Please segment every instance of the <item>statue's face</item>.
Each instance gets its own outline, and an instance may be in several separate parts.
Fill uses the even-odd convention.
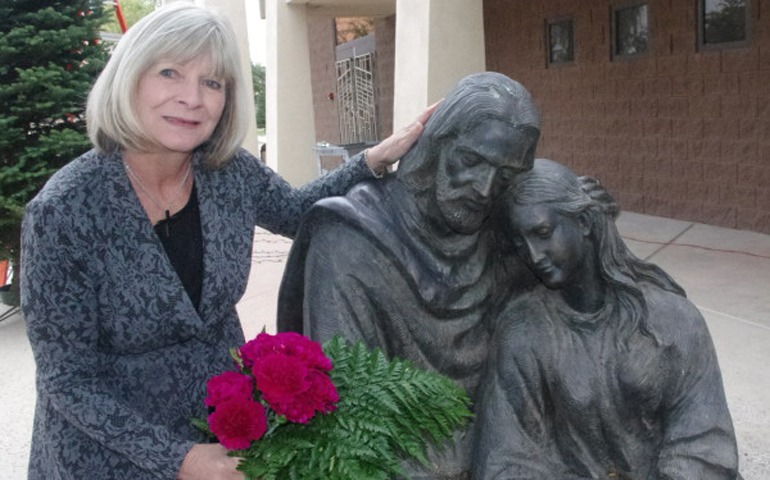
[[[580,220],[562,215],[547,204],[535,204],[523,206],[517,205],[509,209],[509,226],[517,252],[522,260],[548,288],[558,289],[579,283],[583,276],[590,246],[587,228]]]
[[[478,231],[489,216],[493,203],[510,185],[516,174],[531,169],[533,160],[530,150],[534,141],[510,125],[496,120],[489,120],[478,125],[473,129],[445,142],[441,150],[436,178],[436,199],[439,211],[450,228],[458,233],[470,234]]]

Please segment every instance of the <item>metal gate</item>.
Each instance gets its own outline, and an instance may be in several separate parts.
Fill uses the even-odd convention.
[[[355,56],[336,62],[337,81],[338,109],[340,128],[341,144],[347,144],[374,142],[379,141],[374,90],[374,56],[372,52],[363,55]]]

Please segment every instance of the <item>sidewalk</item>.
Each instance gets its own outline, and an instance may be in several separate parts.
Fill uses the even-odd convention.
[[[723,375],[728,401],[737,433],[742,473],[746,480],[770,480],[770,343],[770,235],[735,230],[624,212],[618,223],[621,232],[636,255],[660,265],[681,284],[704,315],[715,343]],[[17,316],[0,323],[0,423],[5,429],[0,438],[0,480],[25,480],[34,404],[34,364],[21,317]],[[258,230],[253,255],[250,285],[238,307],[247,339],[266,327],[273,332],[278,288],[290,241]]]

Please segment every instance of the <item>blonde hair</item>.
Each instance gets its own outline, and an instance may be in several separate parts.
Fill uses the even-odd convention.
[[[110,153],[123,149],[143,151],[154,145],[138,120],[135,108],[135,100],[139,80],[146,70],[160,61],[186,62],[202,56],[210,58],[214,75],[224,80],[226,100],[222,115],[211,137],[197,149],[204,153],[205,162],[212,167],[222,167],[239,148],[245,136],[248,124],[247,102],[251,101],[244,87],[236,36],[233,29],[226,19],[213,11],[187,3],[174,3],[158,9],[132,26],[119,42],[110,59],[89,93],[86,113],[89,137],[96,149],[102,153]]]

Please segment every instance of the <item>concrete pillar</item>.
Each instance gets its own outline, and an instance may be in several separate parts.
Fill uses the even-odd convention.
[[[306,6],[287,4],[286,0],[266,0],[266,18],[268,27],[266,85],[267,163],[293,185],[299,186],[318,176],[314,151],[315,135]]]
[[[396,47],[394,97],[394,130],[408,124],[428,105],[442,98],[455,83],[468,74],[484,71],[486,67],[483,18],[483,0],[396,0]]]

